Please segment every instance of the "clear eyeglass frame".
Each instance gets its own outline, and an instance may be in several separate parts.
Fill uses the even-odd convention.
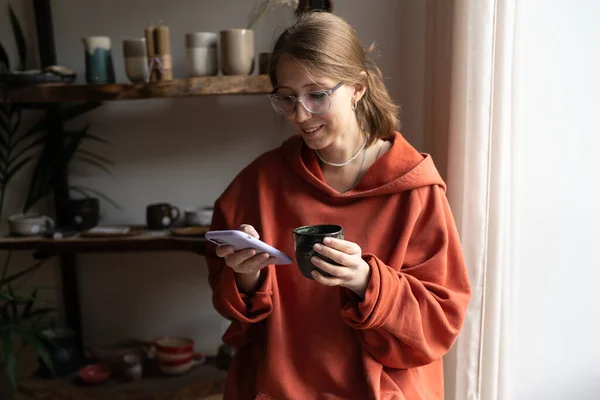
[[[292,115],[296,112],[298,103],[301,103],[304,108],[311,114],[318,115],[326,113],[331,108],[331,95],[345,83],[340,81],[339,83],[330,89],[310,92],[304,94],[300,96],[288,95],[277,93],[277,89],[267,96],[274,110],[279,113],[287,116]],[[287,108],[283,108],[283,101],[292,101],[293,107]],[[320,103],[324,98],[328,99],[326,103]]]

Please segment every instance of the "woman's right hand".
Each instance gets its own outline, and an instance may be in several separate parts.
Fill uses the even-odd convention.
[[[270,256],[266,253],[258,253],[253,249],[247,249],[235,251],[232,246],[225,245],[221,245],[216,248],[216,255],[224,259],[227,265],[236,272],[236,282],[240,291],[247,293],[253,293],[258,287],[260,279],[260,270],[272,263],[276,259]],[[243,224],[239,228],[239,230],[252,236],[257,239],[260,238],[258,232],[251,225]]]

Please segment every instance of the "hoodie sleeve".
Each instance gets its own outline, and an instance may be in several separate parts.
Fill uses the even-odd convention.
[[[387,265],[373,254],[363,253],[363,258],[371,267],[371,278],[362,302],[352,291],[342,290],[342,316],[346,323],[356,329],[361,344],[366,351],[384,366],[399,369],[418,367],[439,359],[451,348],[462,326],[471,293],[468,276],[456,227],[446,198],[442,188],[437,185],[414,190],[420,198],[421,208],[416,216],[407,240],[401,239],[394,256],[395,265]]]
[[[248,332],[252,324],[258,323],[266,318],[271,314],[273,307],[272,294],[273,266],[269,266],[263,269],[261,276],[261,283],[256,292],[249,296],[239,291],[235,280],[235,272],[226,264],[222,258],[216,256],[214,250],[216,246],[209,243],[206,247],[205,256],[209,272],[208,280],[213,292],[212,301],[217,312],[232,322],[223,337],[224,343],[237,347],[241,346],[248,340]],[[228,222],[224,208],[223,201],[216,201],[210,230],[237,229],[236,225],[232,222]]]

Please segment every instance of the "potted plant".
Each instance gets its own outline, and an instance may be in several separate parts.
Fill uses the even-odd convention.
[[[37,262],[31,266],[13,274],[8,274],[12,253],[8,252],[2,270],[0,280],[0,371],[0,381],[8,380],[9,385],[0,389],[3,394],[2,398],[11,398],[16,391],[18,381],[17,372],[18,357],[23,349],[28,346],[33,347],[47,368],[53,372],[54,368],[49,356],[48,349],[52,344],[43,333],[48,326],[47,318],[54,312],[54,308],[50,307],[43,301],[38,299],[39,288],[34,288],[29,295],[24,296],[16,294],[14,284],[42,266],[43,261]]]
[[[29,130],[21,130],[22,109],[20,105],[3,102],[0,106],[0,222],[2,220],[5,197],[9,186],[19,174],[31,163],[35,163],[29,182],[28,192],[23,207],[23,212],[29,211],[53,191],[56,172],[54,166],[58,161],[58,157],[64,157],[65,166],[74,160],[82,161],[108,172],[109,160],[81,147],[85,141],[97,141],[108,143],[105,139],[89,132],[89,125],[79,130],[63,130],[64,148],[61,155],[57,155],[50,144],[50,136],[45,119],[33,124]],[[35,350],[44,367],[53,374],[55,370],[48,351],[53,349],[53,343],[46,333],[50,325],[49,317],[54,313],[54,309],[38,298],[39,288],[34,288],[24,296],[22,288],[15,285],[23,281],[43,265],[45,261],[39,261],[28,267],[10,273],[12,252],[4,252],[5,257],[0,272],[0,399],[11,398],[14,394],[18,384],[17,367],[19,356],[24,348],[30,347]],[[19,55],[19,62],[16,70],[25,70],[27,49],[22,29],[12,7],[8,3],[10,19]],[[61,115],[64,123],[100,106],[101,102],[61,105]],[[10,60],[1,42],[0,45],[0,74],[11,71]],[[109,198],[90,188],[78,187],[71,187],[70,190],[88,197],[92,194],[103,198],[118,207]],[[2,382],[10,382],[4,388]]]

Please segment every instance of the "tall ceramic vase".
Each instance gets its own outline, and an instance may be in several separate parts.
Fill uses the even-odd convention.
[[[115,83],[115,77],[111,49],[111,41],[109,37],[101,36],[91,36],[82,38],[85,51],[86,81],[91,84],[100,83]]]
[[[220,32],[221,46],[221,68],[224,75],[249,75],[253,72],[255,64],[254,35],[254,31],[246,29],[228,29]]]

